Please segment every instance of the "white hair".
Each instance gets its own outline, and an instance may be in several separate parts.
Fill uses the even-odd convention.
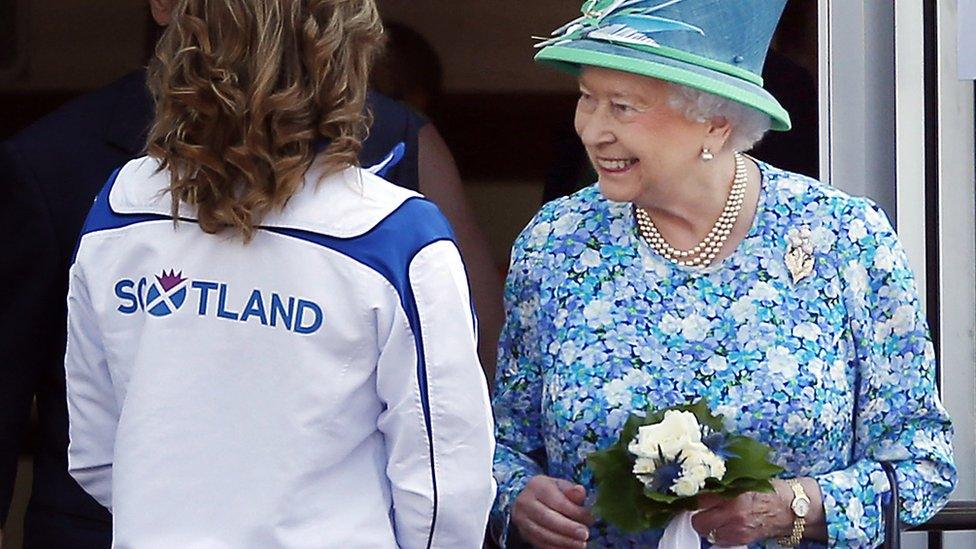
[[[674,83],[669,83],[671,88],[668,104],[674,110],[682,114],[689,120],[695,122],[703,122],[716,117],[725,117],[732,127],[726,146],[737,152],[744,152],[754,147],[771,127],[771,118],[766,114],[744,104],[703,91]]]

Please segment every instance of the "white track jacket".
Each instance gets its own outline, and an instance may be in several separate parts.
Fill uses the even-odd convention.
[[[151,158],[130,161],[108,181],[88,217],[70,273],[68,339],[65,363],[70,424],[69,471],[84,489],[113,512],[115,548],[302,548],[407,547],[480,548],[494,492],[492,421],[486,386],[476,353],[476,327],[464,268],[449,225],[432,202],[355,167],[317,182],[314,170],[283,212],[268,216],[249,245],[229,233],[206,234],[192,221],[193,212],[184,207],[179,225],[170,218],[169,175]]]

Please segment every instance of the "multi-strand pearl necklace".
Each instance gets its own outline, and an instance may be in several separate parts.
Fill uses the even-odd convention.
[[[634,209],[638,232],[643,239],[662,256],[680,265],[694,267],[703,267],[711,264],[728,239],[741,211],[748,179],[745,160],[738,152],[735,156],[735,175],[723,212],[703,240],[689,250],[679,250],[665,240],[646,211],[635,205]]]

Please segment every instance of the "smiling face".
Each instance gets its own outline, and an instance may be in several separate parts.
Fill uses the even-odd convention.
[[[603,195],[612,201],[643,203],[653,189],[687,180],[702,168],[701,149],[713,140],[711,123],[693,122],[669,106],[670,90],[666,82],[629,73],[595,67],[585,67],[579,79],[580,94],[575,117],[575,127],[599,176],[599,187]]]

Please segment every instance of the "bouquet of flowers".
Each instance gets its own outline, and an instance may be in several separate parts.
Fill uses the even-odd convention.
[[[623,428],[618,441],[608,449],[590,454],[587,460],[596,477],[597,495],[594,510],[598,516],[622,530],[633,533],[666,526],[680,513],[697,509],[697,497],[701,494],[718,494],[730,498],[751,491],[773,491],[770,479],[784,471],[766,459],[771,448],[747,437],[731,434],[725,430],[722,416],[714,416],[702,400],[693,404],[649,411],[644,415],[631,415]],[[685,515],[689,524],[691,515]]]

